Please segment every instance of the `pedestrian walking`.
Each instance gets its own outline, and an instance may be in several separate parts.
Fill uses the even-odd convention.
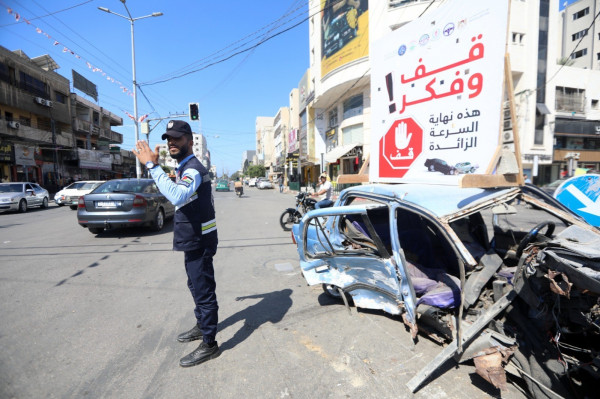
[[[280,193],[282,193],[284,188],[283,181],[283,176],[280,175],[278,178],[278,182]]]
[[[174,183],[158,164],[159,156],[159,145],[153,153],[146,141],[138,140],[134,153],[140,162],[144,163],[162,194],[175,205],[173,249],[184,252],[184,262],[188,279],[187,284],[194,300],[196,323],[192,329],[177,336],[178,342],[187,342],[202,340],[198,348],[180,360],[180,366],[187,367],[196,365],[221,355],[216,338],[218,319],[218,305],[215,291],[216,285],[214,276],[213,257],[216,253],[218,243],[214,204],[209,173],[193,153],[193,140],[192,131],[188,123],[178,120],[173,120],[168,123],[166,132],[162,135],[162,139],[167,140],[170,156],[178,162]]]

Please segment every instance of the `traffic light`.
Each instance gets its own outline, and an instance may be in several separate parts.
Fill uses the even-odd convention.
[[[189,103],[189,117],[191,121],[198,121],[199,119],[199,104],[197,103]]]

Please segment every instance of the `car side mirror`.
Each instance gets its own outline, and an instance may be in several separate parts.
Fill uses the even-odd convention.
[[[28,189],[27,188],[26,193],[30,195],[34,195],[34,191],[32,189]]]

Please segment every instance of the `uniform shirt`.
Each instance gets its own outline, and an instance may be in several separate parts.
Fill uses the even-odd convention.
[[[176,168],[177,179],[176,183],[171,180],[161,167],[155,167],[150,170],[151,175],[156,183],[161,193],[174,205],[178,208],[186,203],[194,194],[202,182],[202,177],[196,169],[189,168],[184,171],[183,175],[179,176],[179,170],[195,155],[191,154],[178,164],[178,168]]]

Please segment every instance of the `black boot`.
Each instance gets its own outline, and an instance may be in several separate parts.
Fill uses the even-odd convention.
[[[199,347],[195,350],[180,360],[180,366],[185,367],[189,367],[197,365],[214,358],[218,357],[221,353],[216,340],[211,346],[204,342],[200,343]]]
[[[196,324],[192,329],[179,335],[178,334],[177,340],[180,342],[189,342],[201,339],[203,338],[203,335],[200,329]]]

